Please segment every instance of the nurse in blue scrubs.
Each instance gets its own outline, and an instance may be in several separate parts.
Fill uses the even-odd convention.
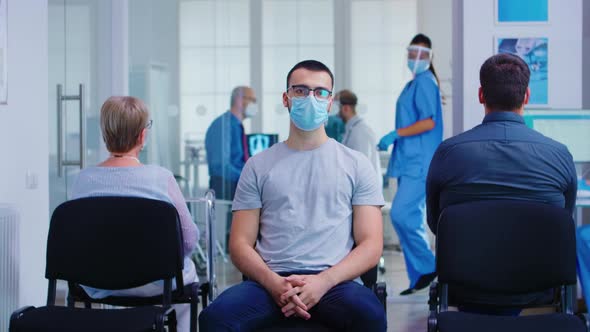
[[[425,183],[431,158],[442,140],[442,103],[438,79],[432,64],[432,45],[430,39],[422,34],[418,34],[412,40],[408,50],[408,66],[415,78],[407,84],[397,100],[395,129],[383,137],[377,147],[384,152],[390,145],[394,145],[386,176],[397,178],[398,189],[392,204],[390,216],[401,243],[410,284],[400,295],[407,295],[426,287],[435,279],[435,258],[430,248],[424,224],[425,212]]]

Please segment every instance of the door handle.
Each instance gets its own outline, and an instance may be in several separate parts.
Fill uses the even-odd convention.
[[[79,166],[81,170],[85,167],[86,161],[85,152],[86,148],[85,127],[84,98],[84,85],[79,83],[79,91],[78,95],[64,95],[62,85],[58,83],[57,88],[57,129],[58,133],[57,142],[57,150],[58,176],[63,177],[63,166]],[[70,161],[63,158],[64,151],[63,140],[64,135],[63,126],[63,101],[72,101],[74,100],[79,101],[79,130],[80,136],[79,141],[80,157],[78,161]]]

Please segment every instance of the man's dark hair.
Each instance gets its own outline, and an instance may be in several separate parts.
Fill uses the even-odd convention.
[[[332,81],[332,90],[334,83],[334,77],[332,73],[328,67],[322,63],[318,61],[314,60],[305,60],[296,64],[289,72],[287,76],[286,84],[287,90],[289,87],[289,81],[292,73],[296,70],[302,68],[312,71],[316,71],[318,72],[322,71],[328,73]]]
[[[347,105],[356,106],[358,101],[358,99],[356,95],[351,91],[346,89],[338,92],[339,101],[341,105]]]
[[[529,84],[530,72],[528,66],[522,59],[515,55],[505,53],[501,53],[493,56],[485,61],[480,70],[480,82],[486,107],[493,111],[512,111],[520,108],[523,104],[526,90]]]

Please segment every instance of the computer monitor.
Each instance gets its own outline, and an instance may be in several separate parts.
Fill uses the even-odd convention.
[[[566,145],[572,155],[575,162],[590,162],[590,110],[554,110],[525,110],[524,118],[526,125],[542,134]]]
[[[247,135],[248,152],[251,157],[267,149],[273,145],[278,142],[278,134],[272,134],[255,133]]]

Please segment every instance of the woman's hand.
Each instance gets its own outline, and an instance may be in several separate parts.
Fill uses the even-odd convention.
[[[395,130],[382,137],[377,146],[380,151],[386,151],[390,145],[392,145],[399,137],[396,130]]]

